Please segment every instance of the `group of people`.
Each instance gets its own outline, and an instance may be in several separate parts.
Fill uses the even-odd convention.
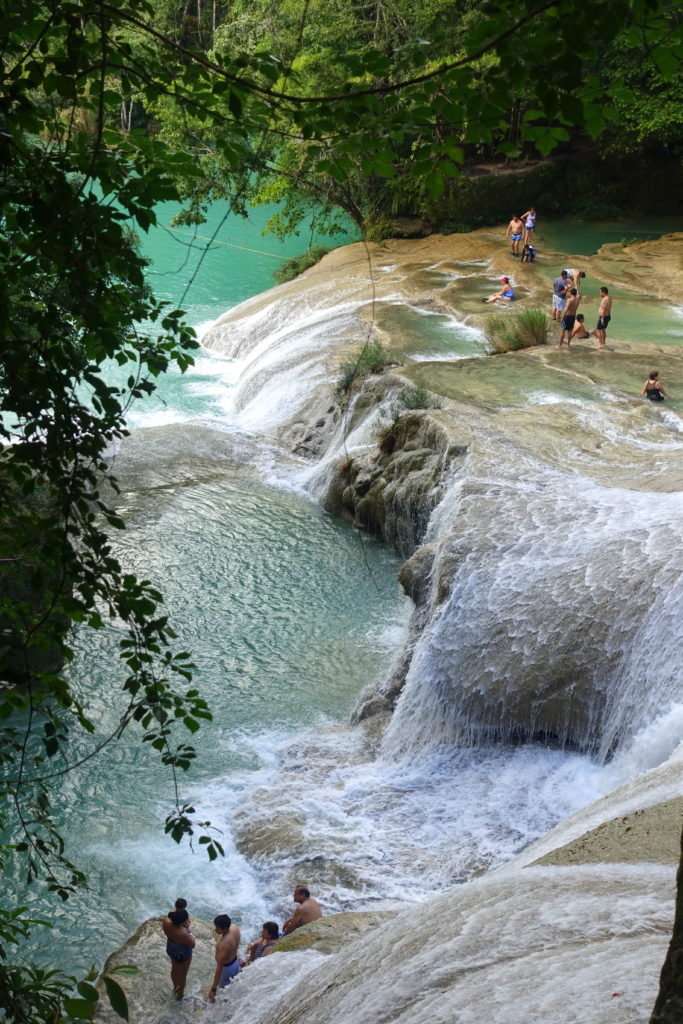
[[[578,307],[582,297],[579,293],[580,281],[586,277],[585,272],[574,268],[568,268],[561,271],[560,275],[554,279],[551,314],[554,321],[560,321],[561,331],[557,348],[562,348],[565,338],[569,349],[572,340],[597,337],[599,349],[604,349],[606,344],[606,331],[611,319],[612,299],[606,286],[600,287],[600,302],[596,327],[592,332],[586,329],[583,315],[578,314]]]
[[[554,279],[551,311],[552,319],[560,324],[560,337],[556,347],[561,350],[565,343],[569,350],[572,340],[597,339],[599,349],[606,348],[606,331],[611,320],[612,300],[607,286],[600,287],[600,299],[596,327],[589,331],[585,324],[585,316],[577,311],[582,298],[580,294],[580,283],[586,276],[585,272],[576,268],[566,268]],[[504,236],[511,239],[511,256],[520,259],[520,245],[522,245],[521,262],[535,262],[536,251],[532,243],[537,217],[534,206],[520,216],[513,214]],[[643,386],[641,393],[652,401],[658,402],[670,397],[662,385],[657,371],[651,371],[650,376]],[[502,276],[501,281],[502,288],[492,296],[482,299],[483,303],[509,302],[515,299],[514,287],[508,276]]]
[[[293,899],[297,906],[293,914],[284,922],[281,933],[277,923],[269,920],[263,924],[260,938],[247,945],[246,960],[239,960],[240,930],[228,914],[220,914],[214,918],[213,923],[216,935],[215,958],[216,965],[211,985],[207,994],[209,1001],[214,1003],[218,990],[227,986],[244,966],[272,953],[279,939],[300,927],[322,917],[322,910],[305,885],[297,885],[293,894]],[[171,979],[176,1000],[183,1000],[189,968],[196,940],[191,930],[191,924],[186,899],[178,898],[174,908],[162,920],[162,929],[166,939],[166,952],[171,961]]]

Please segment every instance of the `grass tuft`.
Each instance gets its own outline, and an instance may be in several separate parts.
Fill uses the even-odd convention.
[[[484,327],[487,340],[489,353],[503,353],[546,344],[552,325],[552,320],[542,308],[523,310],[518,313],[502,313],[493,315],[487,318]]]
[[[342,395],[348,392],[355,381],[369,374],[381,373],[386,367],[396,363],[388,351],[379,341],[374,340],[365,344],[350,358],[340,365],[340,376],[336,386],[336,394]]]

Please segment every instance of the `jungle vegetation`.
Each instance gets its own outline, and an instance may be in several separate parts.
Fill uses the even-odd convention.
[[[85,881],[51,819],[51,799],[62,777],[132,727],[170,770],[170,807],[164,828],[175,841],[195,837],[213,859],[222,852],[211,830],[182,799],[178,775],[193,763],[191,736],[211,715],[192,676],[191,653],[177,650],[160,592],[118,562],[110,537],[124,525],[116,510],[116,482],[106,453],[126,432],[126,409],[153,391],[156,378],[172,364],[187,368],[197,344],[181,310],[164,308],[151,294],[134,234],[154,224],[156,203],[182,198],[187,222],[200,221],[207,203],[218,200],[243,213],[255,202],[279,200],[273,231],[291,233],[312,213],[318,231],[334,231],[341,209],[370,238],[401,212],[446,220],[465,170],[481,159],[513,161],[588,145],[617,162],[656,151],[666,159],[681,153],[682,0],[574,0],[560,7],[547,0],[326,0],[220,0],[0,0],[0,289],[4,316],[0,320],[0,818],[2,867],[20,862],[27,878],[64,901]],[[24,907],[0,909],[0,1017],[10,1023],[90,1020],[98,997],[91,979],[79,981],[37,968],[21,950],[35,923]],[[76,692],[68,673],[74,628],[98,630],[107,626],[119,632],[119,655],[111,665],[112,686],[120,692],[120,722],[111,736],[98,737],[86,697]],[[112,385],[106,368],[112,360],[126,370],[125,385]],[[118,1013],[128,1012],[113,978],[106,987]],[[657,1024],[675,1020],[666,999]],[[681,970],[672,977],[681,1000]]]

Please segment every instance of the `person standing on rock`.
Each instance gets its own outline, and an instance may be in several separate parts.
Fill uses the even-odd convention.
[[[514,215],[511,220],[506,231],[505,238],[511,235],[511,255],[516,258],[519,254],[519,246],[524,230],[524,226],[523,222],[519,216]]]
[[[216,965],[212,985],[209,990],[208,996],[209,1002],[214,1003],[218,989],[226,987],[234,978],[240,970],[240,964],[237,956],[240,939],[240,931],[237,925],[233,924],[228,914],[222,914],[213,919],[214,928],[218,938],[216,943],[215,956]]]
[[[561,332],[559,342],[556,348],[561,348],[563,344],[565,333],[567,334],[567,348],[570,348],[571,340],[576,318],[576,314],[581,297],[578,293],[577,288],[574,287],[569,290],[569,296],[566,300],[565,305],[564,312],[561,323]]]
[[[172,910],[162,921],[162,928],[167,940],[166,951],[171,961],[171,978],[176,999],[181,1000],[184,995],[185,985],[195,943],[195,939],[190,930],[190,921],[187,909],[183,908]],[[186,905],[185,900],[177,900],[176,908],[180,902]]]
[[[537,214],[533,206],[521,216],[524,223],[524,244],[531,244],[536,223]]]
[[[294,891],[293,896],[294,902],[299,905],[292,915],[284,922],[283,929],[283,934],[288,934],[305,924],[307,924],[321,918],[323,914],[317,901],[311,897],[310,892],[306,886],[302,885],[297,885]]]
[[[568,276],[566,270],[562,270],[560,276],[555,279],[553,283],[552,314],[552,318],[557,321],[561,320],[563,314],[565,302],[565,295],[569,287]]]
[[[606,344],[606,331],[611,318],[612,298],[609,296],[607,287],[603,286],[600,289],[601,299],[598,314],[598,319],[595,331],[598,341],[598,349],[604,349]]]

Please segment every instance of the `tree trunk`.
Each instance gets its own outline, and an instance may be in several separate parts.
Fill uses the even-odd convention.
[[[681,856],[677,876],[677,891],[673,934],[660,976],[660,986],[649,1024],[681,1024],[683,1020],[683,832],[681,838]]]

